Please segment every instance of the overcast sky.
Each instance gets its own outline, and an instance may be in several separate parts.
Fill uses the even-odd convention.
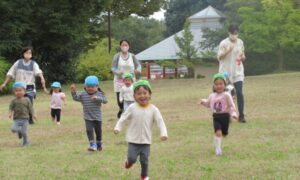
[[[164,18],[164,14],[165,10],[163,9],[159,10],[161,11],[156,12],[152,15],[149,17],[152,18],[159,20],[163,20]]]

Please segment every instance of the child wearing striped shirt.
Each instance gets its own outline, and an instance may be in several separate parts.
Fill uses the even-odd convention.
[[[95,76],[88,76],[85,80],[85,91],[80,93],[77,93],[75,84],[71,84],[71,93],[74,101],[82,102],[81,103],[83,107],[84,118],[86,127],[86,131],[89,142],[89,146],[88,151],[102,151],[102,113],[101,108],[102,104],[106,104],[107,103],[107,99],[104,95],[104,94],[99,87],[99,81],[97,77]],[[96,135],[96,140],[95,142],[94,135],[94,131]]]

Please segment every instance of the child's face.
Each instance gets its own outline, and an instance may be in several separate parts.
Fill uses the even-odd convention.
[[[24,59],[29,60],[32,58],[32,51],[31,50],[27,50],[23,55]]]
[[[16,87],[18,88],[15,88],[14,92],[16,97],[19,98],[20,98],[24,97],[25,93],[25,89],[20,87]]]
[[[53,89],[53,92],[58,93],[60,89],[61,88],[56,87],[51,88]]]
[[[136,90],[135,91],[134,95],[136,102],[140,105],[144,107],[148,105],[150,101],[151,97],[151,95],[149,91],[142,86]]]
[[[220,79],[218,79],[214,81],[214,89],[217,93],[221,93],[224,92],[225,88],[225,85],[224,80]]]
[[[126,78],[125,80],[124,78],[124,83],[126,87],[130,87],[132,84],[132,80],[130,78]]]
[[[97,88],[99,87],[95,86],[86,86],[85,88],[88,94],[95,94],[93,93],[97,92],[98,89]]]

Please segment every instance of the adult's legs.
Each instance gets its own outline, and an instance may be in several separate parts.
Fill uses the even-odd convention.
[[[237,97],[237,101],[239,113],[239,121],[242,122],[246,122],[244,116],[244,103],[243,88],[243,81],[239,81],[234,83],[235,88]]]
[[[35,93],[33,92],[28,92],[30,93],[26,93],[26,95],[29,99],[31,102],[33,107],[33,100],[35,96]],[[34,124],[33,118],[31,112],[29,115],[29,124]]]
[[[119,112],[117,113],[117,117],[120,118],[122,113],[123,113],[123,103],[119,101],[120,92],[118,92],[116,93],[117,99],[117,103],[119,107]]]

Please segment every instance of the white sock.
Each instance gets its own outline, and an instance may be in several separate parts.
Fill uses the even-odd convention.
[[[221,137],[219,137],[215,136],[215,146],[216,150],[220,151],[221,149]]]

